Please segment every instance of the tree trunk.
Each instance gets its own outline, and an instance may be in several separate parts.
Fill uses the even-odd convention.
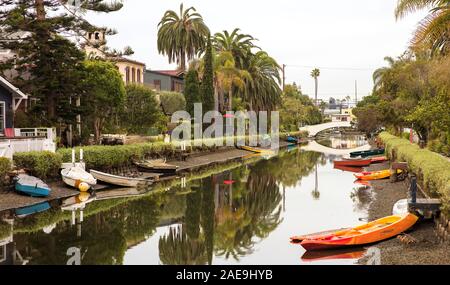
[[[186,71],[186,58],[185,53],[182,49],[180,52],[180,67],[181,71]]]
[[[318,105],[318,80],[316,76],[315,78],[315,103],[317,107]]]
[[[233,97],[231,96],[233,96],[232,91],[232,89],[230,89],[229,92],[229,111],[232,111],[232,101]]]
[[[214,89],[214,109],[215,111],[219,111],[219,94],[218,94],[219,92],[217,86],[217,84]]]
[[[98,144],[99,142],[100,137],[101,133],[101,119],[99,118],[95,118],[94,121],[94,138],[96,143]]]
[[[45,0],[35,0],[35,4],[36,14],[37,20],[45,20],[46,16],[44,1]]]

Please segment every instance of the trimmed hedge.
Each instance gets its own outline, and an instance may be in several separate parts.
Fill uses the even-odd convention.
[[[11,169],[11,162],[8,158],[0,157],[0,185],[4,185],[7,181],[7,174]]]
[[[386,132],[384,132],[379,135],[380,138],[386,146],[386,152],[390,158],[397,160],[408,162],[409,167],[418,177],[423,183],[425,190],[432,194],[437,194],[442,200],[445,210],[450,210],[450,161],[444,157],[438,154],[425,149],[420,149],[419,145],[412,144],[407,140],[394,136]]]
[[[55,178],[59,176],[59,170],[61,166],[62,162],[62,155],[58,153],[54,153],[46,151],[39,152],[30,152],[18,153],[14,154],[13,159],[14,163],[17,168],[21,168],[28,169],[31,175],[33,175],[43,179],[48,178]]]

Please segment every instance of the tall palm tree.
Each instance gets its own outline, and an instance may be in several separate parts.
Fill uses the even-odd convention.
[[[395,11],[395,15],[397,19],[403,18],[408,14],[419,10],[429,8],[429,14],[420,22],[418,27],[412,40],[412,46],[419,49],[424,48],[429,49],[434,53],[439,52],[443,54],[448,54],[450,51],[450,0],[399,0]]]
[[[240,29],[236,28],[230,33],[226,30],[221,33],[217,33],[214,35],[214,39],[213,43],[216,50],[219,51],[230,51],[235,59],[236,63],[239,68],[243,68],[249,56],[254,48],[260,49],[253,42],[257,40],[250,35],[246,34],[241,34]]]
[[[385,57],[384,60],[390,65],[387,67],[383,67],[378,69],[373,73],[373,77],[374,87],[373,91],[377,91],[378,90],[382,87],[383,83],[383,80],[389,70],[391,70],[395,63],[396,62],[394,58],[390,57]]]
[[[158,25],[159,26],[157,44],[159,53],[169,56],[169,63],[175,62],[179,65],[181,70],[186,70],[186,61],[194,58],[205,47],[207,38],[210,32],[202,17],[193,6],[185,10],[182,3],[180,6],[179,14],[171,10],[166,11],[162,19]]]
[[[317,107],[318,103],[318,78],[320,75],[320,70],[318,68],[314,68],[311,73],[311,77],[313,77],[315,81],[315,104]]]

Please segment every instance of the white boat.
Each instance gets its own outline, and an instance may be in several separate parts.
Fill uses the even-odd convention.
[[[140,185],[149,185],[153,183],[153,180],[142,178],[134,178],[122,176],[114,175],[94,170],[90,170],[90,172],[97,180],[113,185],[121,186],[126,187],[134,187],[134,188]]]
[[[64,182],[65,183],[70,186],[76,188],[78,188],[81,183],[86,183],[91,187],[97,184],[97,180],[89,173],[87,172],[82,168],[78,166],[61,170],[61,175]]]

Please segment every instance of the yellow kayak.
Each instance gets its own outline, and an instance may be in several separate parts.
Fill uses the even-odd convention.
[[[244,150],[256,153],[263,154],[274,154],[274,151],[273,151],[269,149],[264,149],[258,148],[247,146],[243,146],[239,147],[243,150]]]
[[[365,172],[354,174],[357,179],[362,180],[378,180],[388,178],[392,175],[391,170],[380,170],[382,171]],[[399,170],[398,169],[398,173],[400,173],[403,171]]]

